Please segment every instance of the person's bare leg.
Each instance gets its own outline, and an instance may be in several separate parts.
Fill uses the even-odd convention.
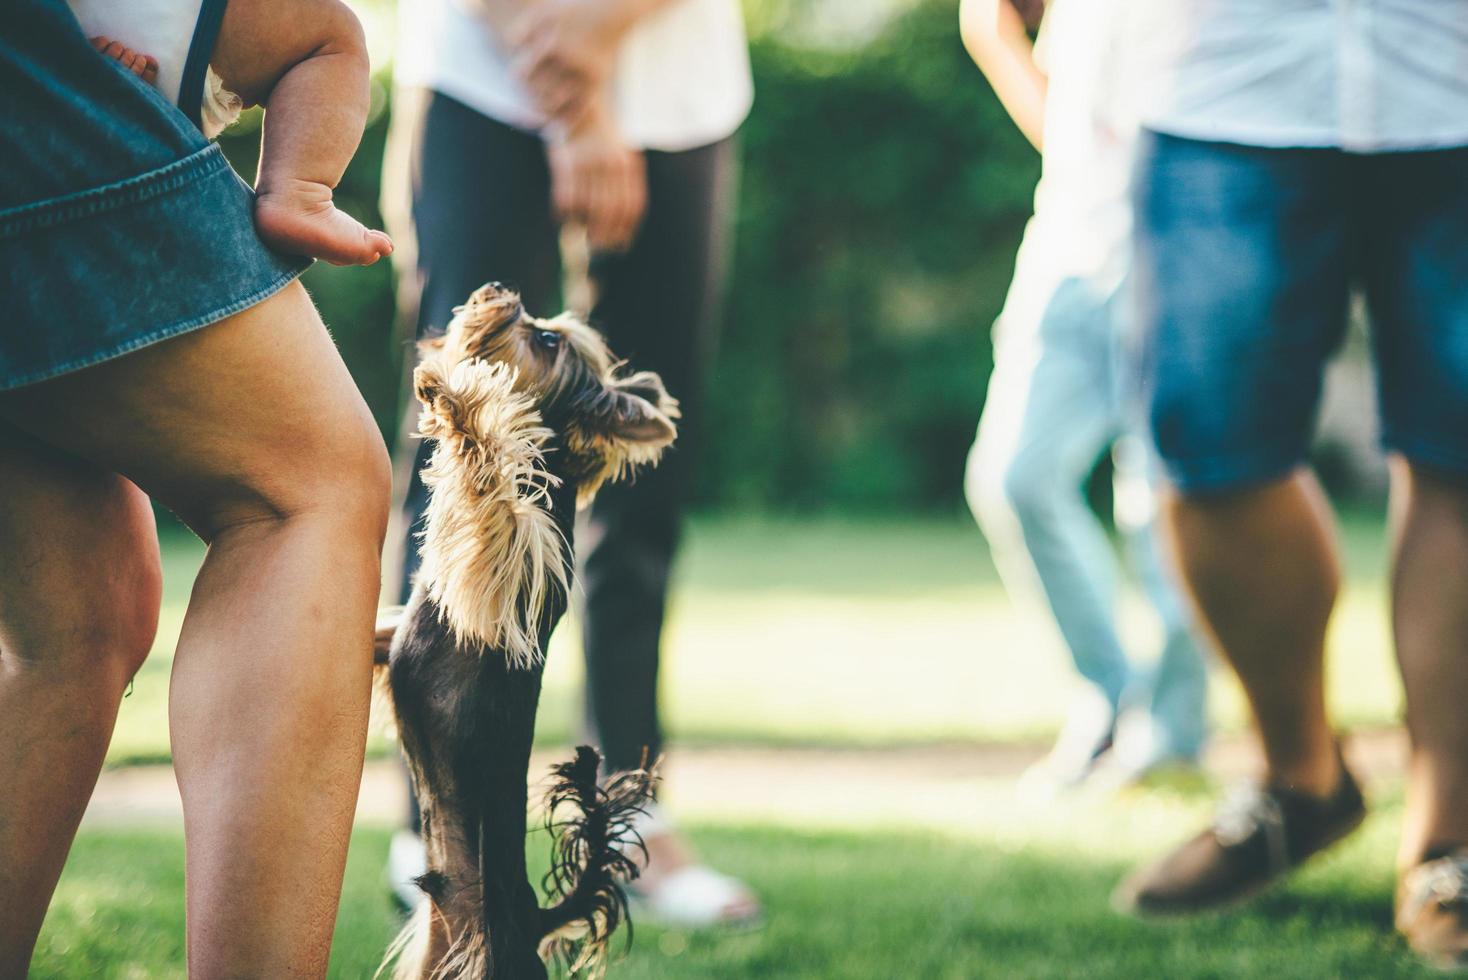
[[[0,417],[77,456],[126,475],[193,526],[211,544],[189,607],[176,658],[170,705],[175,763],[185,808],[189,964],[192,977],[324,975],[363,757],[370,681],[372,635],[388,497],[388,463],[380,435],[302,287],[295,283],[276,296],[213,326],[56,380],[0,395]]]
[[[263,103],[266,107],[258,178],[255,222],[262,239],[279,250],[318,257],[337,265],[369,265],[393,251],[391,241],[383,232],[370,230],[334,205],[332,196],[361,138],[369,107],[370,66],[362,29],[351,9],[337,0],[232,0],[227,9],[212,63],[225,85],[250,103]]]
[[[102,765],[123,691],[152,646],[160,602],[161,580],[151,507],[143,494],[124,479],[45,449],[0,423],[0,629],[0,830],[0,979],[25,977],[33,947],[68,851]]]
[[[1424,861],[1430,853],[1468,845],[1468,680],[1464,659],[1468,646],[1468,485],[1394,458],[1392,522],[1394,532],[1392,593],[1395,642],[1407,698],[1407,723],[1412,743],[1405,819],[1398,864],[1405,869]]]
[[[1301,472],[1270,485],[1225,495],[1183,497],[1172,491],[1164,495],[1163,518],[1178,556],[1179,566],[1205,622],[1245,688],[1261,737],[1270,781],[1321,797],[1333,792],[1340,778],[1339,762],[1324,703],[1324,648],[1326,629],[1340,581],[1329,507],[1314,477]]]

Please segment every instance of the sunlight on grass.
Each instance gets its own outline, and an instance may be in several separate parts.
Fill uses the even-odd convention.
[[[694,522],[670,614],[663,684],[669,729],[684,743],[739,742],[845,744],[1035,738],[1056,729],[1074,678],[1066,654],[1042,609],[1012,605],[996,578],[981,536],[966,521],[778,521],[721,519]],[[1349,585],[1334,621],[1331,638],[1331,702],[1342,724],[1379,726],[1396,722],[1401,690],[1392,664],[1381,583],[1382,537],[1380,517],[1360,514],[1343,523]],[[172,536],[167,539],[166,602],[158,647],[124,704],[109,759],[114,763],[167,759],[166,704],[170,656],[201,549],[191,541]],[[552,641],[540,729],[543,742],[562,744],[577,737],[581,670],[575,622],[567,621]],[[1123,626],[1140,651],[1156,647],[1156,627],[1142,600],[1129,592],[1122,611]],[[1242,725],[1242,703],[1235,683],[1218,671],[1214,714],[1225,728]],[[379,737],[373,750],[389,748]]]

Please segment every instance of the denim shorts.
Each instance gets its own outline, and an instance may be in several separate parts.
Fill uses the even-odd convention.
[[[253,192],[233,171],[218,146],[207,142],[188,118],[120,65],[94,52],[63,0],[11,0],[0,37],[0,256],[0,390],[15,388],[94,364],[223,318],[261,301],[299,276],[310,260],[270,252],[253,231]]]
[[[1198,141],[1147,132],[1140,143],[1136,182],[1136,298],[1145,347],[1143,370],[1152,429],[1172,482],[1185,492],[1225,491],[1280,478],[1307,460],[1326,361],[1343,339],[1351,291],[1362,290],[1369,308],[1384,448],[1453,475],[1468,475],[1468,148],[1358,155],[1331,149],[1270,149]]]

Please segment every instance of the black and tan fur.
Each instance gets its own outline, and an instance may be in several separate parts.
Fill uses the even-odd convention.
[[[599,787],[597,753],[585,747],[557,770],[548,803],[556,850],[545,888],[553,904],[542,909],[525,866],[527,772],[547,639],[567,607],[574,511],[604,483],[656,458],[674,440],[677,405],[653,373],[625,373],[594,330],[568,316],[543,321],[526,315],[516,294],[493,283],[473,293],[443,336],[423,342],[414,387],[424,409],[419,432],[437,444],[424,478],[432,493],[425,520],[422,571],[390,643],[388,674],[399,733],[422,807],[429,870],[420,881],[428,898],[395,946],[396,978],[540,978],[546,975],[542,957],[558,956],[576,972],[597,972],[607,938],[625,912],[618,881],[636,872],[628,856],[632,817],[650,792],[651,775],[631,774]]]

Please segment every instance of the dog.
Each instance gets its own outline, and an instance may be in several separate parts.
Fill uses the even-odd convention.
[[[418,881],[427,897],[388,953],[398,980],[461,977],[530,980],[546,977],[545,958],[559,958],[573,974],[604,971],[607,940],[626,913],[620,882],[635,877],[638,842],[631,822],[651,793],[654,776],[647,771],[622,774],[599,786],[597,753],[586,746],[555,770],[546,808],[555,843],[551,870],[542,885],[554,904],[542,909],[525,867],[527,776],[546,642],[568,605],[574,511],[589,502],[603,482],[627,477],[639,465],[653,464],[676,437],[677,404],[654,373],[625,371],[597,332],[568,314],[544,321],[526,314],[517,293],[493,282],[475,291],[441,336],[422,341],[413,387],[423,407],[418,431],[436,445],[423,477],[431,492],[422,539],[423,562],[411,598],[390,634],[379,626],[379,645],[401,742],[421,806],[428,870]]]

